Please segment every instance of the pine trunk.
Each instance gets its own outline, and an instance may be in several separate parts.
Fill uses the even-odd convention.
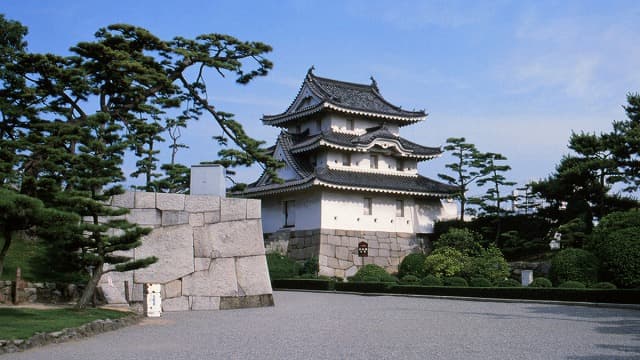
[[[92,275],[83,292],[81,297],[75,307],[77,309],[85,309],[89,303],[94,297],[95,292],[98,284],[103,273],[103,265],[101,262],[94,270]]]
[[[11,244],[11,239],[12,241],[11,235],[12,235],[11,231],[5,230],[1,233],[4,238],[4,242],[2,248],[1,250],[0,248],[0,276],[2,276],[3,272],[4,260]]]

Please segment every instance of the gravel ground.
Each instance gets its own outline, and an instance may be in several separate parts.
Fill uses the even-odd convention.
[[[144,320],[141,324],[79,341],[51,345],[19,353],[0,356],[0,360],[17,359],[147,360],[170,359],[505,359],[640,359],[640,311],[635,310],[544,304],[467,301],[411,297],[369,296],[324,293],[274,292],[276,307],[225,311],[166,313],[160,318]]]

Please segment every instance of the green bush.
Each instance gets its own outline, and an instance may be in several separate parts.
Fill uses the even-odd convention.
[[[280,279],[291,278],[295,277],[299,275],[301,271],[301,266],[296,261],[278,253],[270,253],[265,255],[266,256],[269,273],[271,279]]]
[[[554,284],[559,284],[568,281],[577,281],[589,284],[597,282],[598,278],[599,262],[595,255],[583,249],[578,249],[570,248],[561,251],[554,256],[551,262],[550,277]]]
[[[443,286],[443,283],[441,279],[433,275],[428,275],[421,280],[421,285],[428,286]]]
[[[319,270],[319,266],[318,257],[313,256],[305,261],[302,268],[302,273],[305,274],[311,274],[315,276],[318,272]]]
[[[603,261],[606,274],[613,282],[621,287],[630,288],[640,287],[640,227],[634,227],[612,232],[607,238],[607,242],[600,247],[599,255]]]
[[[464,269],[464,273],[468,278],[473,277],[480,277],[485,278],[492,282],[508,277],[510,272],[509,266],[502,253],[497,247],[491,246],[487,249],[481,249],[477,256],[469,258]]]
[[[404,275],[406,276],[402,277],[400,282],[403,284],[416,284],[420,283],[420,279],[416,276],[414,275]]]
[[[477,233],[466,228],[449,228],[447,232],[439,236],[438,240],[436,241],[434,245],[436,249],[447,247],[453,248],[467,255],[474,255],[479,254],[482,248],[479,242],[482,240],[482,236]]]
[[[396,282],[397,280],[392,276],[383,268],[379,266],[372,264],[368,264],[360,268],[356,274],[349,279],[350,281],[371,282]]]
[[[428,274],[434,275],[438,277],[446,277],[459,276],[466,267],[469,258],[458,250],[450,247],[443,247],[435,250],[425,259],[424,266],[425,272]]]
[[[549,288],[553,287],[552,283],[549,279],[542,277],[538,277],[540,278],[535,278],[528,286],[528,287],[539,288]]]
[[[504,279],[496,281],[494,284],[497,287],[521,287],[521,283],[513,279],[509,279],[511,278],[507,279]]]
[[[582,289],[586,288],[586,286],[583,282],[577,281],[573,281],[569,280],[571,281],[566,281],[557,286],[559,287],[557,288],[572,289]]]
[[[445,286],[456,287],[468,287],[468,283],[467,282],[464,278],[460,277],[457,277],[453,276],[455,277],[446,277],[443,282]]]
[[[600,289],[604,290],[613,289],[617,289],[616,285],[612,283],[608,282],[601,282],[590,285],[590,288],[595,289]]]
[[[398,275],[401,279],[408,275],[412,275],[421,278],[425,275],[424,272],[424,263],[426,255],[419,253],[411,253],[405,257],[400,264],[398,270]]]
[[[491,281],[485,278],[481,277],[472,277],[469,282],[469,286],[474,287],[492,287],[493,285]]]

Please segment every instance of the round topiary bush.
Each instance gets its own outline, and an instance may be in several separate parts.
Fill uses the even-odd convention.
[[[577,281],[588,284],[598,282],[599,262],[595,255],[586,250],[570,248],[561,251],[554,256],[551,262],[551,266],[549,275],[553,283],[558,284],[568,281]]]
[[[408,275],[412,275],[421,278],[424,276],[424,263],[426,255],[419,253],[411,253],[405,257],[400,264],[398,270],[398,275],[401,279]]]
[[[396,282],[396,278],[392,276],[383,268],[379,266],[372,264],[368,264],[361,267],[358,271],[354,276],[349,279],[352,281],[365,281],[372,282],[370,281],[383,282]]]
[[[600,283],[596,283],[590,286],[590,288],[595,289],[606,290],[610,290],[617,289],[616,285],[612,284],[614,283],[606,282],[598,282]]]
[[[470,287],[493,287],[493,285],[491,281],[483,277],[475,277],[470,279],[469,284]]]
[[[458,250],[450,247],[443,247],[435,250],[428,256],[425,258],[424,267],[426,273],[440,277],[447,277],[458,276],[466,267],[470,258]]]
[[[448,277],[443,280],[445,286],[454,287],[468,287],[468,283],[467,282],[464,278],[458,277]]]
[[[557,288],[574,289],[582,289],[586,288],[586,285],[584,283],[577,281],[566,281],[557,286],[559,287]]]
[[[513,279],[504,279],[496,281],[494,285],[497,287],[520,287],[521,285],[521,283]]]
[[[510,272],[509,266],[502,253],[496,246],[490,246],[489,248],[480,250],[476,256],[469,258],[463,271],[463,275],[468,278],[473,277],[484,278],[492,282],[508,277]]]
[[[267,253],[266,256],[269,274],[271,279],[278,279],[293,278],[299,275],[301,270],[301,266],[296,261],[278,253]]]
[[[538,277],[540,278],[535,278],[528,286],[528,287],[539,288],[549,288],[553,287],[552,283],[549,279],[542,277]]]
[[[619,229],[609,232],[602,230],[597,231],[595,237],[602,238],[597,244],[595,250],[602,262],[603,271],[606,279],[610,280],[618,286],[624,288],[633,288],[640,287],[640,226],[630,226],[630,227]],[[628,212],[631,213],[638,213],[634,216],[640,217],[640,212]]]
[[[406,276],[402,277],[400,282],[403,284],[416,284],[420,283],[420,279],[416,276],[414,275],[404,275]]]
[[[441,279],[433,275],[428,275],[422,279],[421,284],[421,285],[426,286],[443,286],[443,283]]]

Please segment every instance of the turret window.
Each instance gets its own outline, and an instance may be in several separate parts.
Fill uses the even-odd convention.
[[[366,215],[372,215],[372,198],[366,197],[363,200],[363,214]]]
[[[396,217],[404,217],[404,201],[402,200],[396,200]]]
[[[342,165],[345,166],[351,166],[351,154],[349,153],[344,153],[342,156]]]

